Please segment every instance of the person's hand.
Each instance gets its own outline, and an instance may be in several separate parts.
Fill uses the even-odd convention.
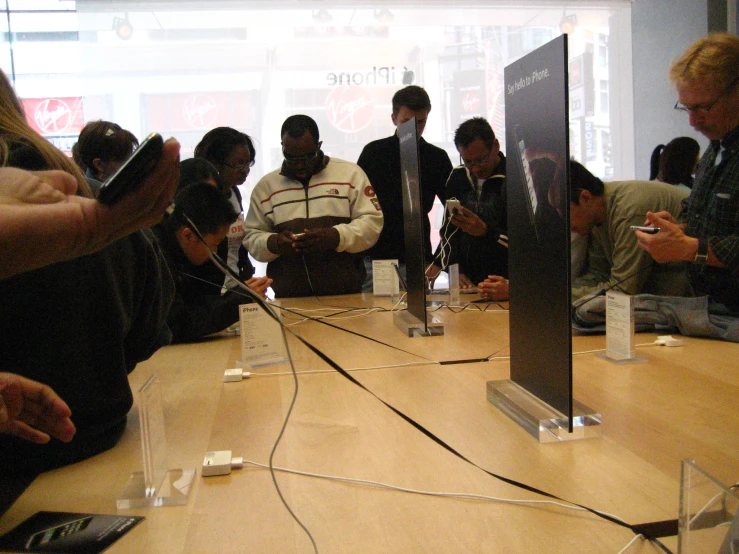
[[[104,205],[93,199],[76,196],[77,183],[73,176],[61,171],[28,172],[17,168],[0,168],[0,218],[3,224],[0,229],[1,241],[4,250],[0,254],[0,279],[40,267],[96,252],[111,243],[137,230],[149,227],[158,222],[171,202],[179,179],[179,143],[171,138],[165,143],[161,159],[142,187],[110,206]]]
[[[500,276],[491,275],[478,285],[478,293],[485,298],[497,301],[509,300],[509,284],[508,280]]]
[[[265,276],[261,277],[254,277],[246,281],[245,284],[253,291],[258,294],[263,298],[266,298],[266,293],[268,288],[272,285],[273,280]]]
[[[653,224],[653,219],[650,219],[649,214],[651,214],[653,218],[656,217],[662,220],[667,221],[673,224],[678,226],[682,230],[684,230],[686,224],[678,224],[676,219],[670,212],[666,211],[661,211],[659,212],[649,212],[645,220],[644,225],[648,226]]]
[[[68,201],[68,196],[75,194],[77,190],[77,182],[71,174],[59,170],[31,172],[11,167],[2,167],[0,171],[0,181],[2,185],[0,189],[0,203],[7,206],[30,206],[42,204],[51,204]]]
[[[269,236],[267,243],[268,250],[274,254],[277,254],[281,256],[290,256],[296,253],[294,246],[295,240],[295,235],[290,231],[285,230],[278,233],[274,233]]]
[[[487,231],[487,225],[482,219],[473,212],[461,205],[455,210],[455,213],[450,221],[464,232],[476,237],[484,236]]]
[[[459,277],[459,284],[460,290],[467,290],[477,288],[468,277],[464,274],[460,273],[458,277]]]
[[[437,278],[442,270],[440,267],[432,263],[428,265],[425,271],[426,282],[426,286],[427,290],[433,290],[434,283]]]
[[[661,217],[662,211],[658,214],[651,212],[647,212],[646,224],[660,228],[659,232],[655,234],[649,234],[636,230],[635,234],[640,247],[645,250],[659,263],[675,261],[692,261],[698,248],[698,239],[685,235],[682,226],[677,224],[673,218],[669,219]]]
[[[326,227],[328,228],[307,229],[301,234],[296,236],[293,246],[298,253],[306,253],[311,254],[326,251],[335,251],[339,245],[340,237],[338,230],[334,227]]]
[[[0,376],[0,432],[10,434],[37,444],[47,443],[50,439],[50,435],[64,442],[70,442],[77,430],[70,418],[71,412],[66,403],[48,386],[15,374],[2,372]]]

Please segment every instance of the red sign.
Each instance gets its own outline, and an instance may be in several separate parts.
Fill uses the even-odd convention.
[[[359,86],[354,85],[350,86],[341,86],[331,90],[326,99],[326,110],[329,121],[339,130],[346,133],[351,133],[360,131],[368,126],[372,120],[374,108],[374,99],[365,89]]]
[[[478,93],[465,93],[462,97],[462,108],[465,113],[474,113],[480,110],[481,103],[481,99]]]
[[[79,134],[84,125],[84,121],[81,97],[63,97],[65,98],[23,99],[22,102],[29,125],[41,134],[46,136],[53,135]]]
[[[243,128],[252,124],[254,118],[251,113],[257,104],[250,93],[236,92],[211,92],[206,93],[172,94],[152,95],[148,96],[149,114],[149,126],[154,129],[170,131],[210,129],[220,126],[229,126],[239,128]]]

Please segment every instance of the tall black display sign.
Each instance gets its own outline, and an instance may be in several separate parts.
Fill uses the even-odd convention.
[[[422,246],[424,242],[423,223],[424,214],[421,209],[420,190],[419,154],[416,121],[415,117],[399,126],[397,131],[400,143],[401,175],[406,260],[407,302],[407,312],[423,323],[424,333],[426,329],[425,266]]]
[[[506,67],[504,72],[506,122],[510,297],[511,380],[569,418],[569,429],[572,433],[572,378],[569,208],[568,63],[566,35],[562,35]]]

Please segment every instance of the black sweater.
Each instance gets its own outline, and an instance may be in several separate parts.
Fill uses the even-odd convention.
[[[219,272],[220,277],[213,280],[203,279],[203,273],[197,274],[197,267],[187,259],[166,217],[163,222],[152,229],[161,247],[174,279],[176,290],[167,321],[172,332],[173,342],[189,342],[222,330],[239,321],[239,305],[253,301],[242,292],[229,291],[222,295],[223,274]]]
[[[174,290],[170,273],[150,232],[136,232],[96,253],[42,268],[0,281],[0,368],[50,385],[70,407],[78,433],[68,445],[55,440],[46,445],[35,445],[7,435],[0,435],[0,474],[10,474],[21,472],[33,474],[80,460],[112,447],[122,435],[133,399],[127,376],[139,362],[148,358],[160,347],[169,343],[171,335],[166,325],[166,317]]]
[[[401,179],[400,146],[397,134],[392,136],[374,141],[365,146],[357,162],[367,175],[375,191],[384,215],[384,225],[378,241],[367,253],[372,259],[397,259],[403,263],[405,259],[404,227]],[[445,199],[445,184],[452,169],[452,165],[446,151],[419,138],[419,164],[422,208],[426,214],[430,213],[436,195],[444,205]],[[430,224],[427,216],[424,219],[424,256],[428,261],[431,255]]]
[[[490,275],[508,276],[507,218],[506,183],[506,161],[504,155],[500,153],[500,161],[491,176],[484,181],[478,199],[472,180],[477,178],[471,176],[463,166],[455,168],[451,174],[446,186],[446,198],[456,198],[463,206],[476,214],[486,223],[487,231],[483,237],[476,237],[468,234],[449,222],[445,213],[445,222],[440,231],[441,239],[433,261],[443,269],[455,263],[460,264],[459,272],[465,275],[476,285]],[[445,237],[449,239],[449,245],[445,246]]]

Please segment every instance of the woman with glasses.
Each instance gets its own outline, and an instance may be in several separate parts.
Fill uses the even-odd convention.
[[[255,161],[256,152],[251,138],[246,134],[230,127],[219,127],[207,132],[194,151],[195,158],[203,158],[211,163],[218,172],[218,184],[232,204],[238,216],[231,226],[226,238],[218,247],[218,254],[239,277],[244,283],[253,277],[254,268],[248,256],[248,252],[242,243],[245,235],[242,199],[238,186],[244,183]],[[219,277],[220,273],[212,263],[200,267],[211,277],[208,279],[223,285],[223,291],[236,285],[231,277],[224,279]]]

